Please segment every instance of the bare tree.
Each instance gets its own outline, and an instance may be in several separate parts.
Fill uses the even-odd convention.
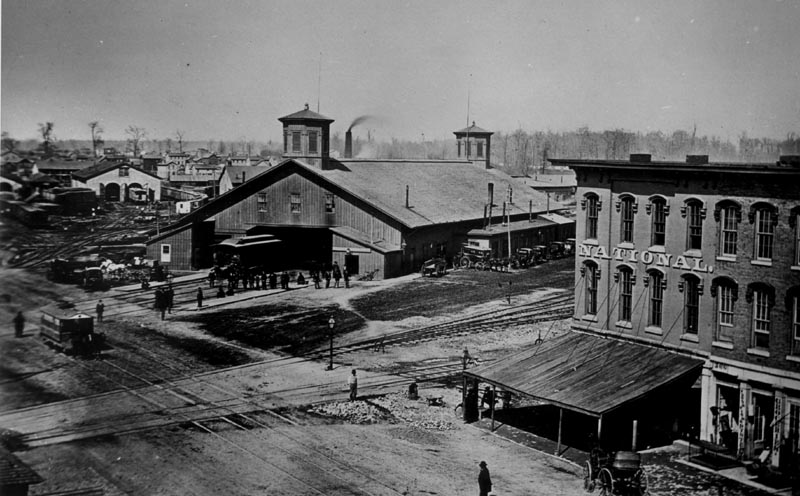
[[[127,149],[131,150],[134,157],[139,157],[140,151],[140,144],[146,136],[146,129],[133,125],[129,125],[125,132],[129,137],[127,141]]]
[[[179,153],[183,153],[183,144],[184,132],[180,130],[176,130],[175,133],[179,148]]]
[[[53,134],[54,123],[50,122],[46,122],[43,124],[39,122],[38,127],[39,132],[42,137],[42,147],[45,157],[51,156],[53,151],[53,142],[55,138]]]
[[[98,121],[93,121],[89,123],[89,125],[91,131],[91,135],[93,155],[96,160],[97,156],[97,148],[103,145],[104,141],[101,137],[103,130],[100,126]]]
[[[9,133],[4,131],[2,134],[2,150],[9,152],[16,152],[19,145],[19,141],[10,137]]]

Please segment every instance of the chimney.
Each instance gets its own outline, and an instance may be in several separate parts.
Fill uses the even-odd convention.
[[[242,183],[243,185],[246,181],[246,173],[244,172],[242,172]]]
[[[409,199],[409,187],[410,186],[406,185],[406,191],[405,206],[406,208],[410,208]]]
[[[352,134],[350,130],[346,131],[345,141],[345,145],[344,158],[352,158]]]
[[[691,165],[695,165],[708,164],[709,162],[709,155],[686,155],[686,163]]]
[[[650,163],[651,161],[651,154],[630,154],[630,161],[631,163],[635,162],[640,163]]]
[[[488,185],[488,227],[491,227],[492,217],[493,202],[494,184],[490,182]]]

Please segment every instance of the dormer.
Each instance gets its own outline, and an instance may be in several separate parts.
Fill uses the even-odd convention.
[[[491,169],[490,158],[490,145],[492,132],[488,131],[476,126],[474,120],[472,125],[459,131],[455,131],[457,142],[457,157],[465,159],[482,168]]]
[[[278,119],[283,123],[283,136],[284,140],[283,157],[297,159],[311,166],[321,169],[327,168],[329,158],[330,126],[334,120],[309,110],[308,103],[303,110]]]

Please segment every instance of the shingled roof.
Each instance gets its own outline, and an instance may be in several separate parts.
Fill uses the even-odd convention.
[[[0,447],[0,486],[4,486],[27,485],[41,483],[44,479],[32,469],[26,465],[14,455],[4,448]]]

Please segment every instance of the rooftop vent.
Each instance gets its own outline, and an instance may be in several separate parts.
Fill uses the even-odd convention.
[[[686,155],[686,163],[692,165],[709,164],[709,155]]]
[[[630,162],[645,163],[650,163],[651,161],[651,154],[630,154]]]

